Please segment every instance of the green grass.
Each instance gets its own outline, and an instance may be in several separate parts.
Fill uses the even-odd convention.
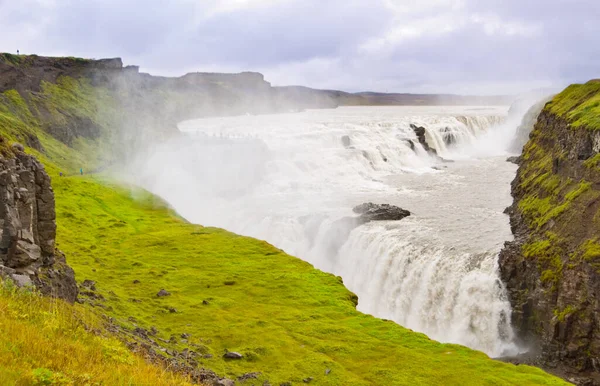
[[[122,342],[104,331],[98,317],[86,309],[78,305],[73,306],[60,301],[49,299],[27,290],[18,290],[9,282],[0,282],[0,362],[0,384],[7,385],[188,385],[189,383],[165,370],[148,364],[142,359],[130,353]]]
[[[578,127],[582,126],[592,130],[600,130],[600,82],[591,81],[585,84],[575,84],[568,87],[551,101],[548,106],[549,110],[558,115],[566,117],[571,123],[573,127]]]

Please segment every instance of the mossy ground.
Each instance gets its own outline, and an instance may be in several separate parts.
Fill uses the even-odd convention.
[[[568,87],[551,101],[547,107],[551,112],[559,116],[563,116],[570,120],[575,128],[582,126],[591,130],[600,130],[600,82],[596,81],[591,81],[585,84],[574,84]]]
[[[117,323],[130,328],[135,324],[145,328],[156,327],[159,338],[177,337],[173,347],[182,350],[192,341],[213,358],[202,358],[200,365],[232,378],[248,372],[261,372],[260,382],[267,379],[274,385],[284,382],[299,384],[309,377],[318,385],[527,385],[564,384],[559,380],[534,367],[512,365],[489,359],[485,354],[457,345],[441,344],[391,322],[365,315],[355,310],[356,298],[337,277],[324,273],[262,241],[236,235],[223,230],[186,223],[155,197],[137,188],[116,183],[106,175],[58,177],[59,172],[69,173],[85,163],[100,159],[86,153],[86,147],[67,146],[43,132],[39,117],[32,109],[42,103],[46,106],[61,106],[55,113],[91,114],[95,120],[99,111],[80,105],[76,95],[93,104],[99,101],[86,94],[87,83],[63,81],[57,90],[45,85],[43,100],[32,98],[27,102],[33,121],[27,123],[7,94],[3,110],[11,125],[0,125],[0,133],[8,140],[24,138],[30,130],[41,140],[44,150],[35,153],[47,167],[56,195],[58,231],[57,244],[63,250],[79,281],[94,280],[100,294],[104,295],[103,307],[86,306],[87,311],[115,318]],[[17,374],[31,374],[31,353],[7,349],[1,352],[0,363],[11,362]],[[52,359],[54,354],[50,350],[46,356],[50,362],[35,365],[46,376],[46,369],[68,375],[70,370]],[[60,327],[76,344],[79,338],[71,324],[59,322]],[[244,354],[243,360],[227,361],[221,358],[226,349]],[[35,334],[43,335],[43,323],[30,325]],[[67,315],[81,309],[60,303]],[[160,298],[155,294],[164,287],[172,295]],[[181,341],[181,333],[191,334],[188,342]],[[110,104],[109,96],[100,94],[104,104]],[[11,336],[4,336],[6,346],[11,348]],[[81,344],[93,338],[82,333]],[[10,296],[2,292],[2,299],[10,301]]]

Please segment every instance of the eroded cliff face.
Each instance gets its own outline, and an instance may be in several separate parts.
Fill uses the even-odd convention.
[[[14,158],[0,158],[0,274],[11,279],[21,286],[35,285],[44,293],[73,302],[77,296],[77,288],[72,269],[66,265],[64,256],[55,248],[56,222],[54,195],[48,175],[41,164],[32,156],[25,153],[21,145],[13,145]]]
[[[545,106],[538,118],[529,140],[525,146],[516,177],[512,184],[513,204],[508,210],[515,240],[506,244],[500,255],[500,270],[513,307],[512,322],[523,343],[540,352],[537,363],[551,370],[580,377],[591,384],[599,380],[600,358],[600,132],[587,122],[592,122],[574,110],[596,93],[600,93],[600,88],[593,87],[563,113],[564,95],[556,98]]]

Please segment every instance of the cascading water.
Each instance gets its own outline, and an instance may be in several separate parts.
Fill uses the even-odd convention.
[[[495,356],[515,353],[510,326],[510,307],[497,273],[497,255],[504,241],[512,237],[503,210],[510,202],[509,184],[516,166],[504,162],[504,157],[469,158],[464,149],[474,149],[485,136],[505,124],[506,108],[404,107],[383,108],[363,107],[314,111],[296,114],[218,118],[185,122],[179,127],[191,137],[157,145],[153,152],[140,157],[134,168],[139,184],[164,198],[188,220],[206,225],[217,226],[242,234],[264,239],[326,271],[342,276],[346,285],[359,296],[358,309],[425,333],[440,341],[464,344]],[[397,222],[368,223],[350,231],[339,227],[339,219],[352,215],[351,207],[366,201],[398,205],[413,212],[412,216]],[[457,158],[455,163],[443,163],[426,153],[410,124],[426,127],[426,140],[443,158]]]

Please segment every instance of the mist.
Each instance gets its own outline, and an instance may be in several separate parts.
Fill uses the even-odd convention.
[[[510,323],[510,307],[497,273],[497,255],[504,241],[512,239],[504,209],[511,201],[509,187],[516,168],[505,160],[517,127],[530,106],[539,100],[538,94],[523,97],[514,106],[476,107],[461,106],[397,107],[347,107],[292,113],[207,118],[179,122],[180,134],[148,146],[130,155],[128,167],[122,172],[128,179],[165,199],[176,211],[190,222],[223,228],[240,234],[263,239],[327,272],[342,276],[346,285],[359,296],[358,310],[392,320],[442,341],[463,344],[495,356],[515,354],[522,350],[514,344]],[[344,219],[356,217],[351,208],[364,202],[389,203],[411,211],[413,215],[399,222],[370,223],[349,228]],[[438,151],[438,157],[428,153],[419,143],[411,124],[426,128],[426,141]]]

